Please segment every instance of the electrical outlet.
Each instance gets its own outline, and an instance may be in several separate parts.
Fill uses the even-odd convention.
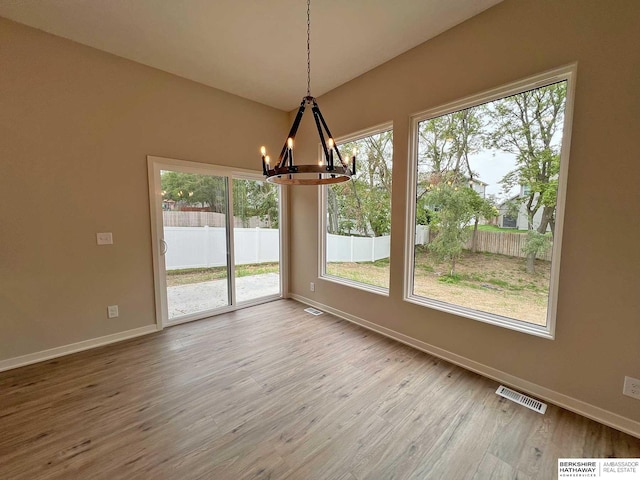
[[[315,286],[314,282],[310,282],[310,290],[311,292],[315,292]]]
[[[623,390],[623,394],[640,400],[640,380],[631,377],[625,376],[625,380]]]
[[[119,316],[119,312],[118,305],[110,305],[112,306],[108,306],[108,318],[115,318]]]

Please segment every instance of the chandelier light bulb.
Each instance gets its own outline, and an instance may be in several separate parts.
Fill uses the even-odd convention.
[[[264,146],[263,145],[260,149],[262,157],[263,156],[267,155],[266,154],[266,147]]]

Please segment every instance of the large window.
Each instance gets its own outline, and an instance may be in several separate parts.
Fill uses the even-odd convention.
[[[413,162],[410,189],[411,227],[406,298],[411,301],[464,316],[548,337],[553,337],[568,153],[570,105],[573,73],[572,68],[564,68],[462,102],[418,115],[413,122]]]
[[[362,287],[379,292],[388,292],[389,284],[389,272],[391,212],[392,164],[393,133],[390,125],[384,125],[337,143],[340,150],[352,155],[355,150],[357,160],[356,173],[350,181],[324,187],[322,191],[322,225],[321,274],[325,278]]]

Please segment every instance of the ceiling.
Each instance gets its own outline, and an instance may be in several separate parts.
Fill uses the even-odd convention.
[[[306,2],[302,0],[1,0],[0,16],[169,72],[182,77],[287,111],[295,108],[306,93]],[[319,96],[477,14],[503,0],[314,0],[311,5],[311,94]]]

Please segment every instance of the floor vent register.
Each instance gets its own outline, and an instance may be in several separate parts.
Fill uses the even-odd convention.
[[[496,393],[501,396],[515,402],[539,413],[543,414],[546,412],[547,406],[546,404],[537,400],[532,398],[510,389],[501,385],[497,390]]]

